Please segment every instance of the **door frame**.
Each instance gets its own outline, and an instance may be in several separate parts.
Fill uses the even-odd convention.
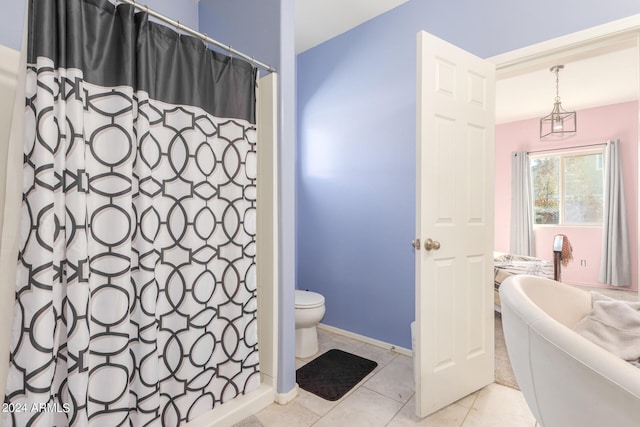
[[[639,71],[640,69],[640,14],[632,16],[593,27],[494,56],[486,59],[496,65],[496,81],[543,67],[576,59],[615,47],[630,43],[635,43],[638,59]],[[637,220],[638,226],[637,247],[639,256],[634,262],[640,267],[640,174],[638,174],[637,188],[638,192]],[[638,126],[639,131],[637,144],[640,152],[640,92],[635,97],[639,103]],[[640,284],[638,288],[638,298],[640,301]],[[640,167],[640,154],[636,164]],[[637,77],[640,88],[640,71]]]
[[[638,14],[559,37],[490,57],[486,59],[496,65],[496,82],[503,79],[551,64],[566,61],[568,57],[575,58],[590,54],[598,50],[605,50],[623,43],[635,42],[638,53],[638,61],[640,70],[640,14]],[[636,220],[638,224],[638,253],[640,254],[640,174],[638,174],[638,214]],[[640,109],[639,107],[638,122],[638,145],[640,154]],[[640,256],[634,261],[640,266]],[[640,92],[636,97],[640,105]],[[640,301],[640,284],[638,290],[638,297]],[[637,77],[640,86],[640,71]],[[414,364],[414,369],[419,370],[418,366]],[[639,154],[638,164],[640,168],[640,155]]]
[[[598,50],[603,50],[625,41],[636,40],[640,34],[640,14],[625,18],[600,25],[514,50],[487,58],[488,61],[493,62],[496,66],[496,75],[497,79],[509,77],[514,74],[522,74],[533,68],[540,68],[541,64],[556,64],[558,60],[564,61],[569,57],[579,57]]]
[[[9,369],[9,358],[15,298],[15,268],[17,264],[17,246],[12,243],[16,235],[15,228],[10,232],[3,234],[5,216],[10,223],[7,228],[13,227],[20,222],[17,218],[19,208],[9,209],[10,215],[5,215],[5,204],[7,196],[6,187],[7,180],[15,179],[15,175],[9,172],[8,162],[12,162],[16,159],[15,150],[10,150],[11,132],[13,117],[13,108],[15,104],[16,89],[21,81],[20,73],[21,57],[20,52],[5,46],[0,45],[0,94],[2,98],[0,105],[0,111],[2,115],[0,119],[0,251],[0,270],[4,272],[4,280],[0,287],[0,348],[3,353],[0,357],[0,397],[4,400],[6,381]],[[10,202],[19,202],[18,190],[9,191]],[[22,156],[22,146],[20,145],[18,159]],[[21,171],[22,166],[21,160],[19,166]],[[20,191],[21,196],[21,185],[19,185]]]

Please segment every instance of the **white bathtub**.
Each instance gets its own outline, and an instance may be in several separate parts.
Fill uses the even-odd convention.
[[[508,351],[517,381],[530,408],[540,425],[547,427],[640,427],[640,369],[606,351],[574,332],[573,328],[591,309],[591,293],[551,280],[535,276],[519,275],[506,279],[500,288],[504,334]]]

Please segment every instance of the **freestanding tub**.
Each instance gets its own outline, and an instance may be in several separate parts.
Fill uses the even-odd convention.
[[[500,288],[504,334],[509,355],[517,381],[529,407],[540,425],[546,427],[640,427],[640,369],[612,354],[574,332],[573,329],[580,320],[591,311],[591,293],[549,279],[526,275],[518,275],[507,278]]]

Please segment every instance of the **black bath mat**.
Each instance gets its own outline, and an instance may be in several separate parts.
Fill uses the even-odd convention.
[[[336,349],[331,349],[302,367],[296,370],[296,381],[301,388],[330,401],[334,401],[339,399],[372,371],[377,366],[376,362]]]

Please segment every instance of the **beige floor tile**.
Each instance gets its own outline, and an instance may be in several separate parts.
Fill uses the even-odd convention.
[[[466,416],[469,411],[469,408],[456,403],[448,406],[437,412],[425,418],[418,418],[415,414],[415,394],[404,406],[400,412],[394,417],[387,427],[406,427],[410,426],[429,427],[460,427]]]
[[[535,424],[535,419],[528,407],[521,392],[511,388],[499,385],[494,383],[481,390],[463,424],[462,427],[533,427]]]
[[[309,362],[322,354],[328,350],[335,347],[333,340],[339,335],[332,332],[318,328],[317,330],[319,349],[317,353],[305,358],[296,358],[296,369],[305,364]]]
[[[285,405],[273,404],[259,412],[256,415],[260,422],[266,427],[307,427],[313,425],[321,417],[294,401]]]
[[[296,397],[294,401],[299,404],[317,414],[321,416],[325,415],[328,411],[335,407],[345,396],[341,400],[335,401],[330,401],[322,398],[316,395],[305,390],[300,388],[298,396]]]
[[[536,423],[520,391],[494,384],[468,396],[424,419],[415,417],[413,359],[370,344],[361,342],[323,329],[318,329],[320,351],[312,357],[295,360],[297,369],[333,347],[376,361],[379,365],[373,372],[339,401],[333,402],[325,400],[302,389],[294,401],[285,406],[274,404],[257,414],[260,421],[267,427],[313,426],[326,427],[373,427],[378,426],[399,427],[410,426],[435,427],[535,427]]]
[[[374,361],[378,364],[378,368],[381,368],[385,366],[393,360],[400,354],[371,344],[366,343],[360,347],[355,350],[354,354]]]
[[[295,362],[296,370],[300,368],[309,362],[310,360],[303,359],[297,358],[296,357]]]
[[[324,341],[329,340],[336,336],[337,334],[328,330],[317,327],[317,331],[319,343]]]
[[[477,391],[463,398],[456,402],[455,403],[462,406],[467,408],[471,408],[473,405],[478,395],[479,395],[479,391]]]
[[[403,355],[397,355],[394,359],[378,372],[365,382],[363,386],[402,403],[406,403],[415,391],[415,381],[413,373],[413,359]]]
[[[316,423],[313,427],[335,427],[339,426],[358,427],[384,427],[395,416],[402,406],[400,402],[395,401],[363,387],[361,387],[343,400]]]
[[[320,350],[318,354],[319,355],[333,348],[342,350],[351,353],[355,353],[361,348],[365,345],[365,343],[337,334],[333,334],[330,340],[324,340],[319,342],[320,346]]]

